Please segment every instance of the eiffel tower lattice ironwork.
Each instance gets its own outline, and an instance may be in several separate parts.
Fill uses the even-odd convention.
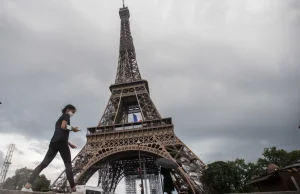
[[[125,178],[126,190],[126,194],[132,194],[136,193],[136,180],[142,176],[149,180],[150,193],[162,194],[161,188],[160,169],[154,162],[157,158],[167,158],[177,163],[179,168],[170,172],[176,190],[179,191],[183,188],[194,194],[204,193],[204,187],[200,180],[202,172],[207,166],[174,134],[174,126],[171,118],[162,118],[150,97],[149,91],[148,82],[142,78],[137,64],[135,50],[131,33],[129,19],[130,16],[128,8],[123,6],[119,11],[121,22],[119,57],[117,73],[115,83],[110,86],[111,95],[98,126],[88,128],[87,141],[84,147],[72,161],[73,173],[77,184],[86,184],[93,174],[98,172],[99,176],[98,185],[105,191],[114,192],[121,179]],[[64,172],[62,172],[52,185],[52,189],[62,191],[67,189],[67,180]],[[140,114],[141,120],[134,122],[129,122],[129,116],[133,114]],[[139,167],[139,150],[140,151],[143,165],[141,176],[137,170]]]

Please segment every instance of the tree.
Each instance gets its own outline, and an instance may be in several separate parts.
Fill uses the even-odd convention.
[[[237,159],[233,161],[229,161],[225,162],[223,161],[219,161],[208,164],[208,168],[203,172],[202,180],[205,185],[215,190],[219,193],[234,192],[250,192],[257,191],[257,189],[247,184],[253,177],[259,175],[263,172],[266,174],[266,168],[269,163],[273,163],[277,165],[282,168],[300,159],[300,150],[296,150],[289,152],[285,150],[274,147],[265,148],[262,154],[263,157],[258,159],[256,163],[251,162],[247,163],[242,159]]]
[[[15,175],[10,178],[7,179],[4,183],[3,188],[6,189],[15,190],[13,189],[21,190],[22,188],[27,182],[33,170],[25,168],[18,169],[15,171]],[[41,174],[43,175],[38,176],[36,180],[34,182],[32,186],[32,189],[35,191],[41,191],[44,189],[48,189],[50,185],[50,180],[47,179],[45,175]]]
[[[294,150],[288,153],[288,155],[289,159],[288,164],[294,163],[295,162],[299,160],[300,160],[300,150]]]
[[[257,166],[253,163],[245,163],[244,159],[237,159],[234,161],[226,161],[228,162],[220,161],[214,162],[208,165],[208,167],[203,173],[202,180],[205,185],[211,188],[219,193],[238,192],[252,192],[257,190],[250,185],[245,185],[257,171]]]
[[[255,187],[254,189],[251,185],[247,185],[247,181],[248,183],[252,178],[255,175],[259,172],[257,167],[256,164],[251,162],[247,163],[246,163],[244,159],[237,159],[234,161],[229,161],[227,162],[232,164],[231,165],[234,171],[236,171],[237,177],[238,175],[239,185],[235,189],[236,192],[251,192],[255,191]]]
[[[238,174],[234,167],[231,163],[221,161],[217,161],[210,164],[208,164],[208,169],[204,170],[202,178],[203,183],[209,187],[214,189],[216,192],[221,193],[225,193],[234,192],[236,188],[240,186],[240,183]]]
[[[18,169],[15,171],[15,175],[11,178],[13,178],[15,182],[15,186],[17,186],[14,188],[20,190],[27,182],[33,170],[29,169],[25,167],[25,168]]]
[[[289,161],[288,152],[282,149],[277,149],[276,147],[273,147],[269,148],[265,148],[263,154],[262,152],[263,158],[259,158],[257,163],[260,165],[264,166],[264,167],[268,165],[268,163],[273,163],[281,167],[286,166]]]
[[[12,189],[10,190],[14,189],[14,180],[11,178],[7,178],[5,182],[3,184],[3,188],[6,189]]]
[[[272,163],[277,165],[281,168],[282,168],[300,159],[300,150],[295,150],[290,152],[286,152],[288,151],[282,149],[278,149],[275,147],[271,147],[269,148],[265,148],[262,154],[263,156],[263,158],[259,158],[257,162],[257,165],[260,170],[263,171],[265,170],[268,163]]]
[[[42,175],[39,176],[35,181],[32,188],[35,191],[44,191],[49,189],[50,183],[52,181],[48,180],[47,180],[46,176],[42,174]]]

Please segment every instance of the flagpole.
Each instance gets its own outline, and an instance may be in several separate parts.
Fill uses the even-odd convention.
[[[145,164],[146,160],[145,162],[145,157],[143,157],[143,161],[144,175],[145,189],[145,193],[148,194],[147,182],[146,173],[146,169]]]
[[[138,140],[137,144],[139,149],[138,148],[139,161],[140,171],[139,175],[140,173],[141,183],[141,194],[144,194],[143,177],[142,170],[141,160],[140,153],[140,146],[141,142]]]

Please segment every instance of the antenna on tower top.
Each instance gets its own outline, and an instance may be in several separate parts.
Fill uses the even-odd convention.
[[[124,0],[123,1],[123,8],[125,8],[124,1]]]

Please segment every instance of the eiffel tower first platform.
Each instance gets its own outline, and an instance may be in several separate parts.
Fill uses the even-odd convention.
[[[175,188],[178,192],[183,188],[190,193],[195,194],[204,193],[204,187],[200,180],[202,172],[207,166],[174,134],[174,126],[171,118],[163,118],[158,111],[151,99],[147,80],[142,79],[137,63],[135,50],[131,33],[129,20],[130,14],[128,8],[123,6],[119,11],[121,22],[120,40],[118,66],[115,83],[109,87],[111,95],[100,121],[97,126],[88,128],[87,141],[84,147],[72,161],[73,172],[76,183],[81,185],[86,183],[95,173],[99,173],[98,186],[105,191],[114,192],[119,182],[125,177],[126,194],[136,194],[136,183],[140,183],[139,161],[141,161],[142,173],[142,178],[147,179],[143,185],[150,189],[150,194],[162,194],[162,182],[160,174],[160,167],[153,162],[158,158],[167,158],[177,163],[179,167],[177,169],[170,172]],[[65,172],[62,172],[52,185],[52,189],[58,191],[66,191],[68,187]],[[141,119],[137,122],[128,122],[129,116],[137,113],[141,115]]]

